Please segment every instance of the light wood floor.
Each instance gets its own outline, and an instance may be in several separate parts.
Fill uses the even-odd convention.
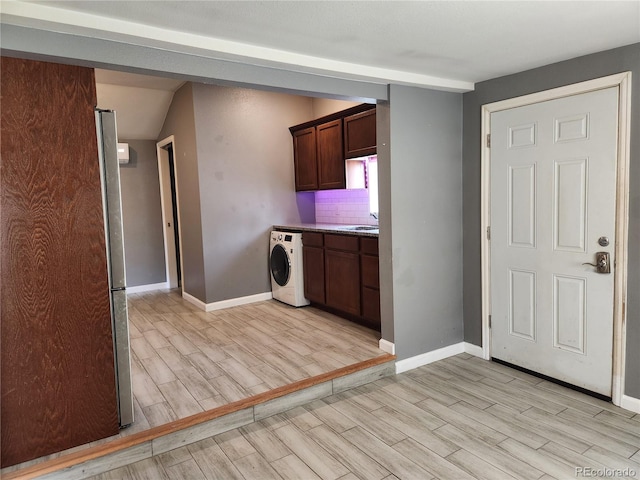
[[[312,307],[296,308],[271,300],[206,313],[182,299],[179,290],[164,290],[128,295],[135,423],[115,436],[2,469],[0,475],[6,474],[75,452],[171,422],[279,387],[383,355],[378,347],[379,333]]]
[[[297,309],[273,300],[210,312],[203,312],[182,299],[178,291],[158,291],[128,296],[132,361],[132,373],[136,422],[134,426],[123,431],[124,435],[160,425],[307,378],[385,354],[378,347],[379,333],[311,307]]]
[[[94,480],[127,479],[421,479],[461,480],[468,479],[565,479],[586,477],[597,478],[640,478],[640,416],[599,400],[497,364],[463,354],[316,401],[264,420],[95,477]]]

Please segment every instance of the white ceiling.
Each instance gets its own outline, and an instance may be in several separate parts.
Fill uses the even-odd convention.
[[[336,71],[347,70],[396,79],[401,73],[436,77],[457,81],[476,82],[583,55],[640,41],[640,1],[263,1],[67,1],[47,0],[30,2],[3,2],[3,11],[8,3],[22,5],[25,14],[46,13],[45,18],[51,21],[105,30],[113,34],[125,34],[202,47],[265,60],[331,68]]]
[[[257,64],[270,64],[299,70],[331,72],[335,77],[358,78],[463,91],[473,89],[473,83],[599,51],[640,42],[640,0],[624,1],[319,1],[8,1],[2,0],[2,14],[38,20],[84,31],[88,28],[95,34],[124,39],[134,37],[171,43],[177,46],[204,48],[223,56],[240,58]]]

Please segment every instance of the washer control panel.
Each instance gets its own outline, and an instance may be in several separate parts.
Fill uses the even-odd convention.
[[[293,240],[293,236],[292,234],[288,234],[284,232],[279,232],[273,231],[272,234],[272,241],[285,242],[292,242]]]

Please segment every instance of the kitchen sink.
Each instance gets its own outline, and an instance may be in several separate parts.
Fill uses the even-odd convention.
[[[362,231],[377,230],[380,228],[377,226],[349,226],[344,228],[345,230]]]

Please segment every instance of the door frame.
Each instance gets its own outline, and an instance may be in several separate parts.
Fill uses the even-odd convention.
[[[174,159],[174,174],[176,197],[176,206],[178,218],[178,235],[180,239],[178,253],[182,275],[181,289],[184,294],[184,276],[182,243],[182,222],[180,216],[178,169],[175,160],[176,145],[174,135],[172,135],[156,143],[159,181],[160,187],[161,211],[162,215],[165,263],[166,275],[166,281],[169,288],[173,288],[178,285],[177,274],[177,267],[175,255],[170,255],[168,246],[170,241],[174,246],[174,252],[176,249],[174,236],[168,236],[165,226],[168,221],[165,214],[165,206],[172,203],[171,192],[166,192],[163,186],[163,175],[170,175],[163,166],[163,158],[167,158],[167,151],[165,147],[171,144],[173,145]],[[173,270],[169,267],[173,265]]]
[[[611,87],[619,87],[618,120],[618,153],[616,161],[616,213],[615,224],[616,234],[614,280],[612,402],[620,406],[624,393],[625,352],[626,340],[626,302],[627,296],[629,179],[630,143],[631,87],[631,71],[617,74],[483,105],[481,111],[481,274],[482,296],[482,343],[483,359],[491,360],[491,332],[490,328],[491,298],[490,268],[491,264],[489,239],[491,179],[490,169],[491,151],[487,141],[491,132],[491,114],[500,111],[556,99]]]

